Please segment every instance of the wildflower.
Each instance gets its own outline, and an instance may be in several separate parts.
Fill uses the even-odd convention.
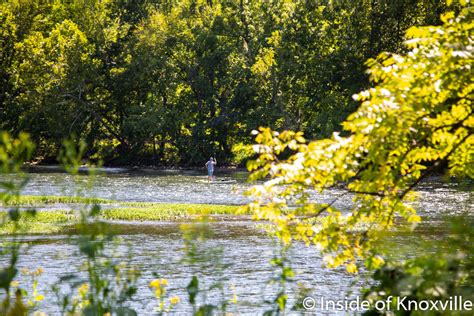
[[[165,279],[155,279],[151,281],[149,285],[150,287],[157,288],[159,287],[168,285],[168,281]]]
[[[158,279],[154,279],[156,280],[152,280],[149,285],[149,287],[151,287],[156,288],[160,286],[160,280]]]
[[[45,297],[43,296],[45,295],[40,295],[42,294],[38,295],[34,297],[34,301],[38,302],[43,301]]]
[[[161,286],[158,286],[155,291],[155,296],[158,298],[160,298],[164,296],[166,292],[166,291],[165,287]]]
[[[170,303],[171,305],[175,305],[179,303],[180,302],[180,298],[178,296],[174,296],[170,298]]]
[[[43,274],[44,270],[42,267],[40,267],[36,269],[37,270],[32,273],[37,276],[38,276],[42,274]]]
[[[86,283],[82,284],[78,289],[78,291],[81,297],[82,297],[86,296],[89,288],[89,285]]]

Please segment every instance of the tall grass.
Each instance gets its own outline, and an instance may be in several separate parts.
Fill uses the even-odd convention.
[[[132,207],[105,209],[101,214],[102,218],[110,220],[146,221],[154,221],[180,219],[188,218],[203,215],[226,215],[235,214],[238,207],[236,206],[219,205],[199,204],[162,204],[157,203],[144,207]]]
[[[54,204],[106,204],[117,203],[112,200],[103,199],[99,198],[92,198],[73,196],[37,196],[24,195],[20,196],[15,196],[8,200],[3,202],[3,206],[40,206]]]
[[[238,206],[202,204],[183,204],[140,202],[123,202],[103,199],[62,196],[21,196],[2,204],[5,206],[25,207],[38,206],[51,206],[55,204],[68,204],[72,206],[77,205],[79,210],[81,204],[107,204],[112,206],[112,208],[102,209],[98,218],[104,220],[115,221],[113,220],[128,221],[149,221],[182,220],[193,218],[198,216],[213,215],[227,215],[236,214]],[[62,233],[73,230],[75,225],[80,221],[80,215],[79,211],[53,209],[37,211],[35,216],[31,216],[23,215],[17,223],[16,231],[25,234],[49,234]],[[0,234],[10,234],[15,231],[13,224],[9,219],[6,211],[0,213]]]
[[[73,227],[80,218],[70,211],[62,211],[58,210],[56,211],[46,211],[36,212],[35,216],[24,214],[22,214],[19,220],[15,222],[11,221],[6,212],[0,212],[0,234],[8,235],[13,233],[28,234],[49,234],[65,232]]]

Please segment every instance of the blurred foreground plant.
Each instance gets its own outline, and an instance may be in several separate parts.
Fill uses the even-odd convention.
[[[120,240],[111,232],[106,223],[100,222],[97,218],[100,210],[99,206],[93,205],[78,227],[78,235],[76,240],[83,260],[81,270],[85,272],[85,278],[75,272],[61,277],[59,283],[55,285],[54,290],[60,302],[62,312],[67,315],[103,315],[109,313],[116,315],[136,315],[136,312],[127,305],[130,300],[137,290],[136,284],[141,272],[130,263],[131,257],[126,262],[117,251],[121,244]],[[61,290],[64,283],[71,291],[65,295]],[[76,290],[79,295],[72,295]]]
[[[19,222],[23,216],[35,216],[35,210],[21,210],[17,207],[8,208],[8,216],[2,217],[0,225],[12,225],[12,232],[11,236],[2,236],[0,240],[0,254],[3,258],[7,257],[6,265],[2,265],[0,272],[0,288],[4,294],[0,307],[0,315],[25,315],[31,307],[35,306],[37,301],[41,301],[36,292],[37,282],[34,286],[33,300],[29,299],[29,304],[25,304],[23,301],[28,295],[27,291],[14,281],[18,274],[18,270],[17,266],[21,248],[23,244],[17,235],[20,231]],[[0,206],[7,204],[9,200],[15,199],[29,179],[23,174],[19,172],[22,166],[31,156],[34,146],[26,134],[20,134],[17,139],[5,132],[0,132],[0,174],[2,175],[0,179]],[[14,181],[5,176],[10,173],[18,173],[20,176],[20,181]],[[12,284],[14,289],[14,295],[12,292]]]
[[[108,313],[116,315],[136,315],[135,311],[127,306],[127,302],[137,291],[136,283],[140,274],[139,270],[130,264],[131,259],[130,255],[127,262],[119,258],[117,251],[121,244],[121,240],[116,237],[109,224],[100,219],[101,207],[97,204],[83,206],[79,211],[80,220],[76,228],[78,235],[72,240],[78,244],[80,254],[84,259],[81,269],[86,273],[86,278],[82,278],[78,274],[74,273],[63,276],[55,286],[54,290],[61,304],[61,309],[64,314],[71,315],[104,315]],[[86,147],[85,143],[81,140],[77,141],[65,140],[59,159],[62,163],[65,170],[77,177],[79,173],[79,168],[83,161],[82,156]],[[62,294],[60,285],[66,282],[71,291],[76,290],[79,295]]]
[[[193,223],[181,225],[185,247],[184,249],[185,255],[182,263],[189,264],[193,271],[193,276],[187,287],[188,299],[191,306],[192,306],[194,315],[203,315],[226,314],[228,305],[237,303],[237,297],[235,293],[229,293],[228,284],[228,278],[225,271],[231,266],[223,261],[223,249],[220,247],[210,247],[206,240],[210,238],[213,234],[212,230],[208,223],[209,219],[205,217]],[[199,281],[199,275],[213,275],[214,282],[206,286]],[[230,290],[234,287],[230,285]],[[212,301],[208,299],[212,298]]]
[[[287,254],[289,247],[279,242],[279,252],[277,251],[270,263],[276,272],[270,281],[270,285],[277,284],[277,291],[276,295],[274,299],[265,301],[266,304],[270,306],[269,310],[265,311],[264,316],[277,315],[284,314],[286,313],[288,297],[288,283],[293,282],[293,278],[295,275],[295,273],[291,267],[289,258]]]
[[[153,289],[155,298],[158,300],[158,305],[155,310],[160,316],[164,313],[170,313],[174,307],[180,302],[180,298],[177,296],[168,297],[167,287],[168,285],[168,279],[155,279],[150,282],[149,287]]]
[[[307,142],[301,133],[287,131],[279,133],[263,127],[256,133],[255,151],[259,154],[257,159],[248,163],[248,169],[252,171],[251,180],[266,180],[263,184],[256,185],[248,191],[253,200],[245,210],[252,211],[256,219],[272,221],[275,234],[287,245],[293,240],[301,240],[308,244],[313,243],[323,251],[328,267],[346,266],[348,272],[358,271],[358,258],[366,258],[366,267],[378,268],[384,260],[373,252],[373,236],[377,231],[391,229],[397,216],[412,224],[421,221],[414,208],[407,202],[414,200],[413,189],[427,176],[446,167],[450,176],[474,178],[474,117],[472,113],[473,89],[474,85],[472,80],[474,11],[469,1],[461,1],[462,9],[458,16],[448,13],[442,16],[443,26],[413,27],[406,32],[408,53],[404,56],[384,53],[376,60],[367,61],[370,75],[375,87],[353,96],[361,102],[360,108],[343,123],[345,137],[335,133],[333,138]],[[336,187],[343,188],[343,192],[330,203],[322,205],[316,201],[314,194]],[[335,207],[335,203],[344,195],[353,196],[353,204],[347,212]]]

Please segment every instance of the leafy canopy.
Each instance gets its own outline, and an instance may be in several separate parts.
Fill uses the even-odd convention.
[[[240,144],[251,143],[250,132],[259,126],[304,131],[308,138],[326,137],[340,128],[340,124],[358,105],[349,96],[369,86],[363,62],[383,51],[402,52],[403,33],[412,25],[440,24],[438,12],[445,12],[445,0],[347,1],[318,0],[252,1],[234,0],[112,1],[55,1],[12,0],[0,2],[0,128],[16,135],[20,132],[27,132],[36,146],[34,157],[47,161],[56,157],[64,139],[73,134],[85,140],[88,146],[85,157],[121,165],[133,163],[199,165],[211,154],[217,154],[221,163],[241,163]]]
[[[364,256],[369,267],[378,266],[384,261],[373,253],[373,237],[377,231],[392,227],[395,218],[400,216],[409,223],[418,223],[420,219],[415,210],[408,202],[414,198],[412,190],[421,180],[432,172],[446,166],[450,176],[474,178],[473,136],[474,118],[472,114],[473,85],[472,78],[473,46],[473,8],[465,4],[459,15],[448,13],[442,16],[443,26],[412,27],[407,32],[407,55],[384,54],[367,62],[371,79],[375,86],[354,96],[362,104],[343,124],[345,137],[336,133],[329,139],[306,142],[302,134],[289,131],[279,133],[263,127],[257,132],[255,149],[260,156],[247,166],[253,173],[251,179],[268,179],[262,184],[256,185],[248,192],[255,200],[247,206],[258,219],[272,221],[275,225],[275,233],[286,243],[297,240],[315,244],[324,251],[329,267],[345,265],[349,272],[357,272],[356,259]],[[314,190],[321,192],[342,184],[354,199],[350,212],[342,212],[332,204],[322,205],[312,200]]]

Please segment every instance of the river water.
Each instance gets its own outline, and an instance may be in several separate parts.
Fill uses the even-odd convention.
[[[221,218],[208,223],[213,234],[199,244],[201,253],[218,251],[218,255],[206,266],[184,263],[185,253],[180,223],[173,222],[147,223],[121,223],[123,244],[117,248],[119,259],[124,260],[130,255],[131,264],[139,266],[142,272],[138,285],[138,292],[129,304],[142,315],[151,315],[156,304],[148,284],[157,275],[169,280],[168,292],[172,295],[179,295],[182,299],[176,310],[187,314],[191,308],[186,302],[186,286],[194,275],[198,275],[203,287],[210,286],[219,281],[224,284],[225,299],[237,296],[237,305],[231,304],[228,310],[242,314],[261,313],[267,309],[263,301],[274,299],[277,286],[270,284],[270,279],[275,276],[275,271],[269,263],[279,248],[257,223],[244,218]],[[249,200],[242,194],[250,185],[245,181],[247,174],[243,172],[218,173],[219,178],[234,179],[235,183],[214,185],[201,182],[206,178],[204,172],[192,171],[132,171],[125,169],[105,169],[91,181],[89,176],[72,177],[54,168],[38,168],[29,173],[30,180],[21,194],[32,195],[75,195],[79,192],[83,195],[117,200],[183,203],[242,204]],[[422,239],[441,238],[446,215],[472,215],[473,203],[472,188],[443,183],[438,179],[430,179],[419,186],[420,200],[416,206],[426,224],[413,233],[401,235],[393,234],[392,242],[402,248],[412,248]],[[39,281],[39,292],[47,297],[38,309],[53,315],[58,313],[54,296],[50,289],[61,277],[71,273],[83,276],[80,270],[81,262],[74,237],[57,235],[53,236],[24,236],[25,240],[32,242],[21,258],[18,266],[33,269],[41,266],[45,271]],[[340,269],[330,270],[322,268],[323,262],[321,256],[314,247],[295,245],[288,253],[293,268],[296,272],[295,281],[289,285],[290,296],[289,301],[290,306],[297,301],[298,288],[309,288],[311,296],[329,299],[339,299],[356,296],[367,281],[362,277],[350,276]],[[321,195],[315,195],[315,200],[324,203],[343,193],[337,189]],[[347,210],[351,204],[351,196],[341,198],[336,206]],[[211,292],[206,301],[214,304],[220,299],[217,293]],[[225,268],[222,274],[216,273],[216,262],[220,262]]]

